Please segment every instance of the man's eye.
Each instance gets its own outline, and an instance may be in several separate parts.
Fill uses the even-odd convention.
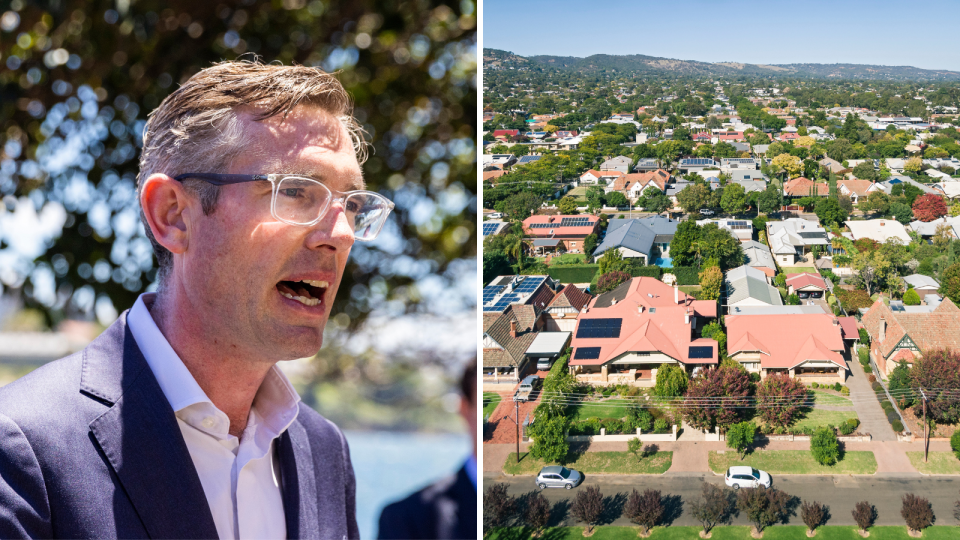
[[[281,190],[281,192],[284,196],[292,198],[298,198],[303,196],[303,189],[295,188],[286,188]]]
[[[346,212],[355,213],[360,210],[360,204],[349,200],[345,202],[344,209]]]

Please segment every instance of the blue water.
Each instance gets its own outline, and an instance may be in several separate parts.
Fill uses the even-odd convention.
[[[376,539],[379,516],[383,507],[441,478],[457,471],[471,451],[469,437],[465,434],[431,434],[404,432],[372,432],[346,431],[357,482],[357,516],[361,540]]]
[[[656,258],[655,261],[655,265],[659,266],[662,268],[673,268],[672,258]]]

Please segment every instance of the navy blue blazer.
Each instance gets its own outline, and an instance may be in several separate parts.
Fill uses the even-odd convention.
[[[401,500],[385,507],[380,516],[378,536],[380,540],[425,539],[477,539],[477,490],[463,466],[456,474],[443,479]]]
[[[0,389],[0,538],[217,538],[217,532],[204,492],[173,411],[126,325],[127,312],[82,351],[46,365]],[[277,441],[287,533],[290,538],[354,539],[359,537],[355,514],[355,480],[346,439],[335,425],[302,403],[297,419]]]

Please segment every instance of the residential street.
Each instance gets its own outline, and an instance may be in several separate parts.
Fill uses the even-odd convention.
[[[902,494],[912,492],[930,499],[938,525],[955,523],[953,516],[954,503],[960,498],[960,477],[917,477],[877,475],[863,476],[829,476],[773,475],[774,487],[805,501],[817,501],[830,507],[830,516],[827,525],[855,525],[851,513],[856,502],[866,500],[875,506],[878,514],[877,525],[903,525],[900,513]],[[563,501],[572,501],[578,491],[587,486],[598,485],[606,500],[604,524],[631,525],[629,521],[620,517],[623,505],[631,490],[658,489],[666,499],[668,519],[674,525],[699,525],[687,508],[677,508],[677,495],[685,502],[698,498],[703,480],[722,486],[722,477],[710,474],[692,473],[673,475],[669,474],[661,476],[589,475],[581,486],[572,490],[548,489],[543,492],[553,506],[551,520],[553,525],[576,525]],[[497,482],[508,483],[510,495],[519,496],[536,489],[532,476],[504,476],[498,473],[485,472],[483,478],[485,487]],[[732,525],[750,525],[745,516],[733,517]],[[802,524],[798,508],[789,520],[789,524]]]

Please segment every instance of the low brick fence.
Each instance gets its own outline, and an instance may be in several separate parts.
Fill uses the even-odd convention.
[[[642,433],[638,427],[635,434],[616,434],[606,435],[605,428],[601,428],[601,435],[567,435],[566,440],[570,442],[625,442],[630,440],[636,438],[643,442],[673,442],[677,440],[677,426],[673,425],[671,433],[664,434]]]

